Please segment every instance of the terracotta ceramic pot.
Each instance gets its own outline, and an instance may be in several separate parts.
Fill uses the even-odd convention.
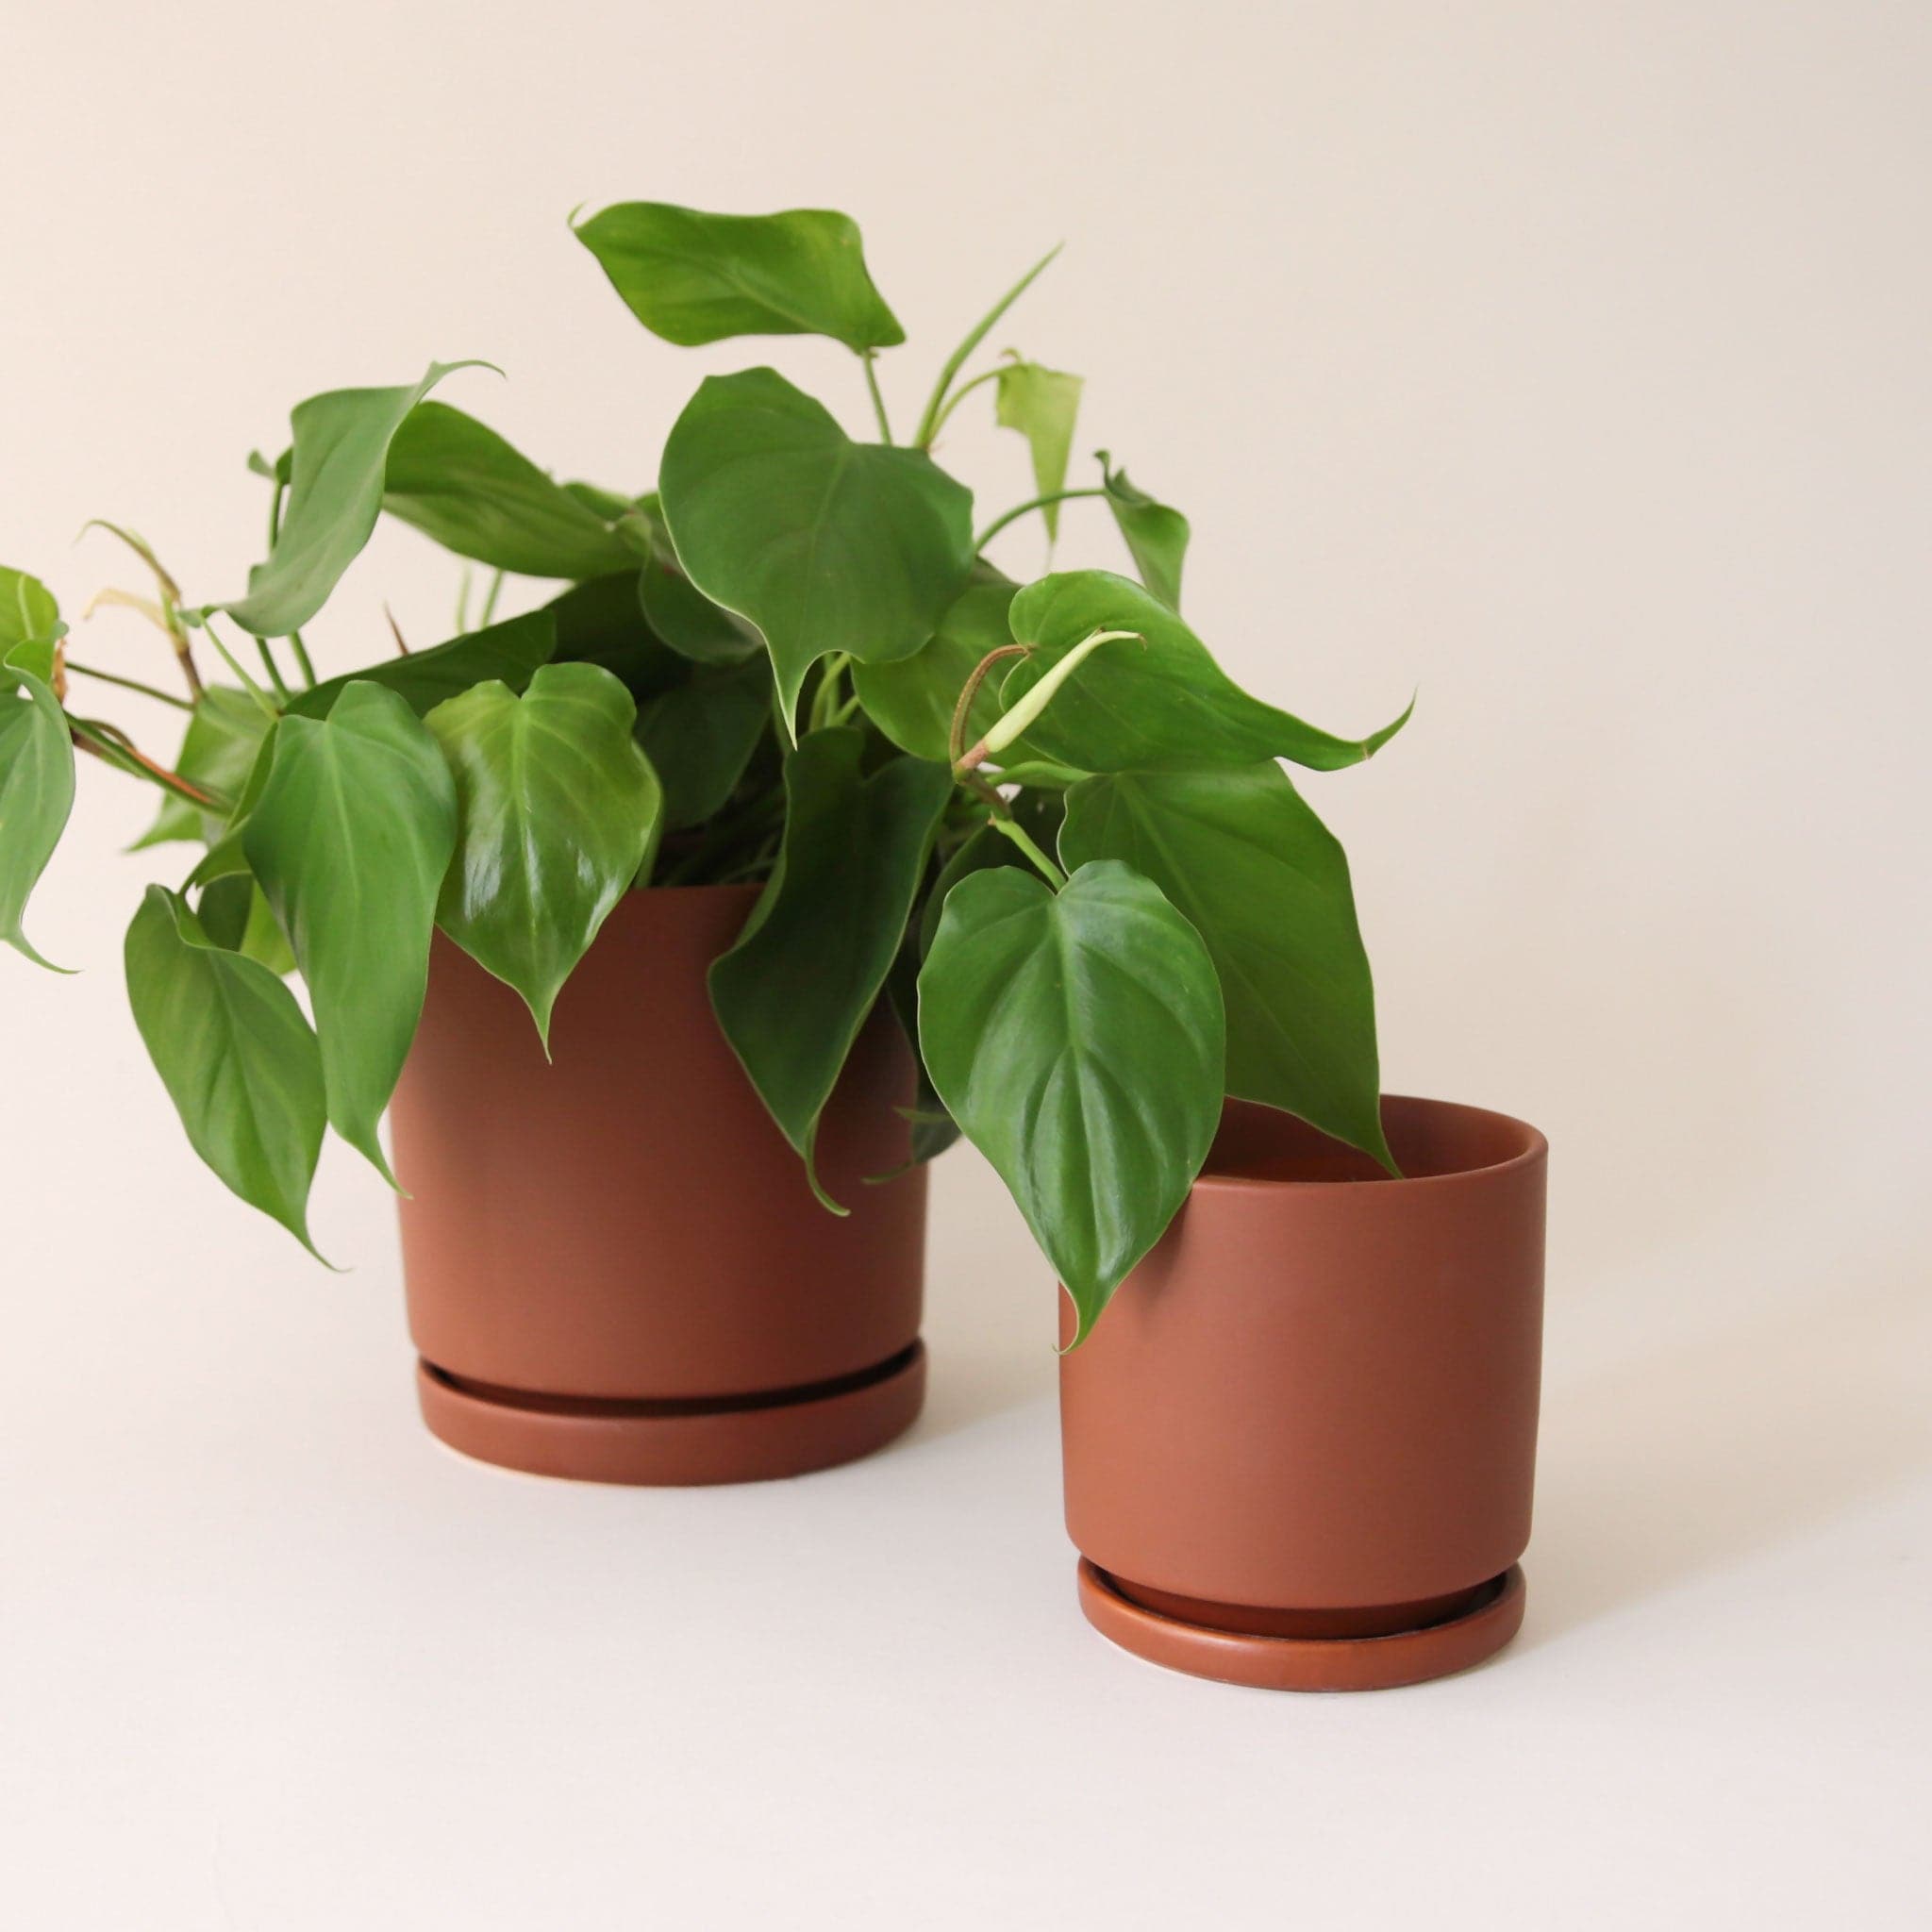
[[[1383,1117],[1403,1180],[1287,1115],[1231,1101],[1207,1168],[1168,1234],[1121,1288],[1084,1345],[1061,1358],[1061,1395],[1067,1526],[1080,1552],[1079,1596],[1088,1618],[1114,1641],[1158,1664],[1228,1681],[1281,1689],[1371,1689],[1419,1681],[1467,1667],[1501,1648],[1521,1625],[1524,1587],[1517,1563],[1529,1537],[1540,1380],[1546,1142],[1535,1129],[1503,1115],[1440,1102],[1389,1097]]]
[[[522,999],[438,935],[422,1024],[391,1109],[408,1314],[425,1420],[443,1441],[482,1459],[541,1474],[625,1483],[706,1484],[792,1474],[856,1457],[897,1437],[918,1414],[925,1385],[921,1318],[925,1192],[924,1169],[879,1186],[866,1181],[904,1162],[908,1130],[892,1109],[912,1099],[913,1062],[891,1019],[881,1011],[862,1034],[818,1136],[819,1174],[850,1217],[826,1212],[723,1038],[708,1003],[706,969],[738,937],[758,889],[711,887],[638,891],[622,900],[556,1003],[548,1063]]]

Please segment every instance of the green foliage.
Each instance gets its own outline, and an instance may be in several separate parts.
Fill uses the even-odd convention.
[[[921,1039],[926,1065],[947,1110],[1000,1174],[1074,1303],[1082,1340],[1122,1279],[1160,1236],[1203,1164],[1220,1119],[1224,1042],[1221,992],[1203,940],[1151,882],[1117,862],[1086,864],[1057,895],[1038,879],[1009,869],[974,872],[953,887],[919,982]]]
[[[16,569],[0,565],[0,693],[11,689],[18,671],[52,683],[56,647],[68,628],[59,618],[57,601],[41,581]],[[8,659],[18,657],[17,670],[8,669]]]
[[[442,886],[437,922],[456,943],[524,997],[546,1044],[555,997],[621,895],[645,869],[658,832],[663,795],[649,761],[631,736],[636,706],[621,681],[601,667],[575,662],[541,667],[521,697],[500,681],[484,682],[437,707],[426,721],[455,776],[458,824],[456,857]]]
[[[307,1223],[307,1204],[325,1125],[325,1075],[317,1041],[294,997],[269,967],[215,944],[178,895],[151,885],[126,934],[125,962],[129,999],[138,1029],[196,1152],[231,1191],[284,1225],[313,1252]]]
[[[375,1132],[412,1040],[425,992],[430,938],[443,875],[457,843],[457,791],[436,740],[399,694],[373,683],[355,680],[338,697],[325,720],[291,715],[279,724],[269,779],[242,830],[242,849],[288,939],[312,1000],[330,1121],[340,1134],[391,1179]]]
[[[785,762],[787,818],[780,865],[739,942],[711,968],[709,991],[723,1030],[781,1130],[810,1165],[818,1119],[900,947],[937,824],[952,789],[944,768],[908,758],[892,758],[867,774],[864,736],[855,729],[810,732]]]
[[[697,668],[687,680],[648,702],[638,714],[637,738],[663,783],[666,827],[678,830],[703,824],[720,812],[737,789],[771,724],[770,677],[761,662]]]
[[[251,573],[247,596],[222,607],[242,628],[258,637],[280,637],[299,629],[316,614],[372,534],[383,503],[386,466],[391,441],[412,409],[443,376],[471,363],[432,363],[419,383],[396,388],[335,391],[309,398],[293,409],[288,510],[267,560]]]
[[[1279,757],[1316,770],[1334,770],[1365,760],[1402,727],[1408,712],[1362,741],[1338,738],[1249,695],[1225,675],[1202,641],[1167,608],[1142,588],[1108,572],[1083,571],[1052,575],[1029,586],[1013,599],[1009,619],[1014,639],[1035,647],[1006,679],[1001,695],[1007,708],[1098,630],[1131,631],[1140,641],[1108,646],[1083,666],[1027,736],[1038,755],[1090,773],[1241,766]]]
[[[1268,763],[1235,770],[1123,774],[1091,778],[1068,792],[1059,856],[1071,869],[1100,858],[1124,861],[1154,882],[1200,933],[1213,959],[1227,1010],[1227,1092],[1291,1111],[1393,1167],[1380,1124],[1378,1066],[1372,983],[1342,850],[1277,766]]]
[[[406,414],[388,447],[381,507],[456,553],[505,571],[536,577],[581,579],[622,569],[635,558],[630,545],[609,526],[614,519],[601,515],[477,420],[443,403],[424,400]]]
[[[852,684],[872,721],[898,746],[917,757],[940,762],[949,761],[948,734],[957,703],[975,667],[989,653],[1011,641],[1007,616],[1017,586],[984,560],[975,565],[969,584],[940,619],[932,637],[913,655],[885,663],[854,662]],[[996,678],[983,682],[972,707],[965,742],[974,742],[997,718],[1001,709]]]
[[[659,202],[613,205],[574,229],[600,264],[638,320],[667,341],[689,346],[746,335],[820,334],[860,353],[903,342],[904,332],[869,278],[858,227],[843,214],[810,209],[751,217],[706,213]]]
[[[1182,566],[1191,532],[1187,518],[1145,493],[1130,483],[1124,470],[1113,470],[1107,452],[1100,452],[1106,498],[1142,584],[1170,609],[1179,611]]]
[[[400,697],[418,718],[481,681],[497,681],[519,692],[526,687],[537,670],[558,653],[558,606],[554,606],[459,636],[433,648],[380,660],[374,665],[321,683],[298,695],[289,707],[291,716],[317,719],[327,717],[343,692],[354,683],[373,684]]]
[[[1026,361],[1014,361],[999,370],[996,391],[996,420],[1000,425],[1020,431],[1028,441],[1037,490],[1042,497],[1052,497],[1064,489],[1075,423],[1083,386],[1081,378]],[[1058,536],[1059,504],[1047,501],[1041,508],[1050,541]]]
[[[211,796],[230,802],[240,797],[272,724],[250,695],[237,688],[211,686],[196,703],[173,768],[180,776]],[[179,793],[165,793],[153,824],[136,842],[135,850],[175,841],[197,840],[211,844],[223,830],[223,817],[198,807]]]
[[[74,756],[66,716],[48,683],[27,666],[36,659],[36,639],[24,639],[0,659],[0,939],[38,965],[50,966],[25,938],[23,923],[26,901],[55,851],[71,811],[75,789]]]
[[[555,661],[594,663],[617,676],[640,705],[678,684],[688,674],[688,663],[665,644],[648,622],[640,600],[640,573],[635,562],[629,569],[577,584],[542,608],[555,629]],[[514,678],[504,679],[520,690]]]
[[[768,368],[706,379],[673,428],[664,455],[659,490],[676,553],[691,581],[710,599],[756,625],[771,654],[783,710],[791,717],[808,670],[827,652],[843,651],[867,663],[909,656],[923,645],[967,580],[972,566],[971,495],[921,452],[853,442],[825,409]]]
[[[704,595],[680,570],[654,557],[643,568],[640,587],[641,608],[653,632],[678,654],[698,663],[736,663],[759,656],[763,643],[756,628]]]
[[[655,491],[637,495],[554,478],[485,425],[428,394],[447,367],[404,388],[327,391],[295,408],[290,449],[249,465],[271,488],[269,555],[218,628],[186,602],[153,545],[110,525],[154,575],[157,596],[133,602],[165,631],[192,711],[172,769],[67,700],[69,680],[89,676],[179,703],[139,678],[65,662],[55,601],[33,577],[0,570],[0,936],[29,955],[21,912],[69,816],[75,741],[163,796],[147,838],[206,843],[180,893],[151,891],[127,936],[128,988],[141,1031],[195,1147],[230,1188],[306,1240],[308,1191],[327,1123],[387,1174],[377,1129],[418,1024],[435,924],[524,997],[539,1028],[623,891],[646,885],[762,885],[745,930],[709,973],[717,1023],[811,1180],[817,1126],[860,1028],[885,1006],[919,1052],[910,1160],[927,1160],[964,1132],[993,1161],[1074,1301],[1081,1337],[1187,1195],[1229,1093],[1290,1110],[1383,1159],[1373,991],[1342,853],[1274,761],[1330,771],[1369,758],[1408,716],[1359,740],[1330,735],[1240,689],[1177,613],[1190,525],[1102,458],[1099,488],[1066,488],[1082,382],[1021,353],[967,368],[1057,249],[1008,289],[943,360],[908,445],[894,445],[873,360],[903,339],[845,216],[813,209],[750,218],[626,202],[575,229],[637,317],[670,342],[819,334],[863,358],[836,405],[869,408],[881,441],[855,441],[829,408],[767,367],[708,377],[675,422]],[[564,585],[543,608],[317,681],[301,627],[322,608],[385,509],[470,564]],[[1057,540],[1062,498],[1104,497],[1141,581],[1089,568],[1017,587],[975,551],[1036,509]],[[996,423],[1026,438],[1035,495],[974,527],[972,493],[928,454],[961,400],[993,384]],[[197,657],[215,652],[234,681],[205,689]],[[227,618],[261,641],[257,672]]]

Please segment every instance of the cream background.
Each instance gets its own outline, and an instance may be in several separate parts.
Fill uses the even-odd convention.
[[[1496,1669],[1383,1700],[1287,1703],[1155,1674],[1103,1648],[1078,1623],[1057,1511],[1048,1283],[990,1174],[968,1153],[940,1170],[932,1269],[933,1412],[893,1456],[788,1488],[686,1497],[565,1490],[475,1470],[432,1449],[410,1416],[389,1204],[341,1149],[325,1158],[315,1222],[337,1279],[227,1199],[188,1152],[125,1012],[117,954],[142,877],[178,869],[116,856],[150,803],[94,769],[29,926],[71,981],[0,959],[7,1345],[0,1353],[0,1910],[39,1927],[1099,1924],[1923,1925],[1932,1900],[1907,1838],[1926,1790],[1927,1474],[1925,731],[1932,506],[1932,14],[1917,4],[1035,6],[229,6],[15,8],[0,30],[7,157],[0,177],[0,557],[46,575],[70,612],[128,570],[86,516],[135,523],[196,597],[233,594],[260,545],[264,491],[241,464],[316,389],[409,380],[431,356],[493,358],[444,391],[561,472],[635,488],[700,375],[770,358],[864,425],[859,372],[832,345],[779,341],[676,352],[636,327],[563,225],[575,203],[653,196],[725,208],[847,208],[912,341],[883,371],[903,430],[951,342],[1028,259],[1063,236],[1067,254],[994,337],[1090,379],[1079,450],[1105,445],[1194,521],[1189,615],[1239,677],[1321,723],[1367,729],[1421,689],[1415,723],[1374,765],[1306,788],[1348,845],[1379,986],[1387,1082],[1523,1112],[1555,1145],[1546,1445],[1525,1638]],[[446,631],[454,573],[411,532],[385,531],[315,637],[336,669],[379,647],[385,597],[415,642]],[[966,406],[946,451],[992,510],[1030,493],[1023,447]],[[106,614],[85,655],[163,670],[136,620]],[[1069,507],[1060,560],[1117,562],[1104,510]],[[1037,571],[1038,534],[1015,531],[999,554]]]

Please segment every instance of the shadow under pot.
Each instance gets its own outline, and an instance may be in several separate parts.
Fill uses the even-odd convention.
[[[1547,1144],[1537,1129],[1497,1113],[1432,1100],[1388,1097],[1383,1119],[1403,1179],[1282,1112],[1231,1101],[1208,1164],[1174,1225],[1116,1293],[1085,1343],[1061,1358],[1060,1382],[1067,1527],[1080,1552],[1079,1598],[1088,1620],[1114,1642],[1158,1665],[1232,1683],[1285,1690],[1369,1690],[1415,1683],[1468,1668],[1502,1649],[1522,1624],[1539,1407]]]
[[[408,1307],[424,1419],[439,1439],[472,1457],[527,1472],[614,1483],[688,1485],[782,1477],[846,1461],[880,1447],[910,1426],[923,1403],[926,1367],[920,1337],[925,1211],[924,1169],[869,1186],[906,1159],[914,1066],[900,1032],[882,1008],[864,1028],[823,1120],[817,1146],[820,1178],[850,1216],[828,1213],[723,1038],[707,996],[706,971],[735,941],[757,898],[757,887],[698,887],[630,892],[616,908],[555,1005],[548,1062],[522,999],[438,934],[421,1026],[391,1109]]]

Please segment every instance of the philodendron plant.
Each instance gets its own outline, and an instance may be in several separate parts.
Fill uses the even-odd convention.
[[[192,604],[145,540],[111,525],[153,583],[101,597],[141,609],[167,642],[183,691],[78,661],[48,591],[20,571],[0,572],[0,934],[33,960],[21,913],[69,817],[77,749],[162,792],[146,844],[182,839],[206,848],[177,890],[150,887],[128,929],[125,962],[134,1019],[196,1150],[232,1190],[308,1241],[307,1200],[326,1124],[388,1175],[377,1129],[419,1021],[434,927],[522,994],[545,1040],[556,996],[623,892],[646,887],[764,882],[747,928],[710,974],[718,1024],[809,1174],[817,1124],[860,1027],[885,1000],[919,1049],[910,1158],[926,1160],[962,1132],[992,1160],[1074,1302],[1080,1336],[1173,1216],[1205,1160],[1226,1093],[1286,1108],[1384,1161],[1372,991],[1343,857],[1279,762],[1327,771],[1366,759],[1404,721],[1359,740],[1331,736],[1237,688],[1178,612],[1188,523],[1101,457],[1097,483],[1068,485],[1080,379],[1011,353],[969,371],[975,351],[1045,262],[1029,271],[947,358],[908,438],[894,439],[874,367],[904,333],[869,275],[854,224],[827,211],[736,218],[641,202],[609,208],[574,229],[638,320],[671,343],[815,333],[856,356],[877,436],[864,441],[771,367],[706,378],[675,424],[648,494],[558,481],[444,396],[457,363],[395,388],[332,391],[298,405],[280,458],[250,458],[270,492],[269,554],[229,601]],[[476,628],[319,681],[303,635],[385,513],[497,574]],[[1079,568],[1018,587],[983,555],[993,533],[1035,514],[1052,537],[1072,500],[1105,503],[1138,577]],[[954,411],[980,390],[1031,454],[1031,499],[975,524],[973,494],[932,456]],[[188,713],[171,763],[76,699],[90,679]],[[528,614],[491,622],[505,575],[569,586]]]

